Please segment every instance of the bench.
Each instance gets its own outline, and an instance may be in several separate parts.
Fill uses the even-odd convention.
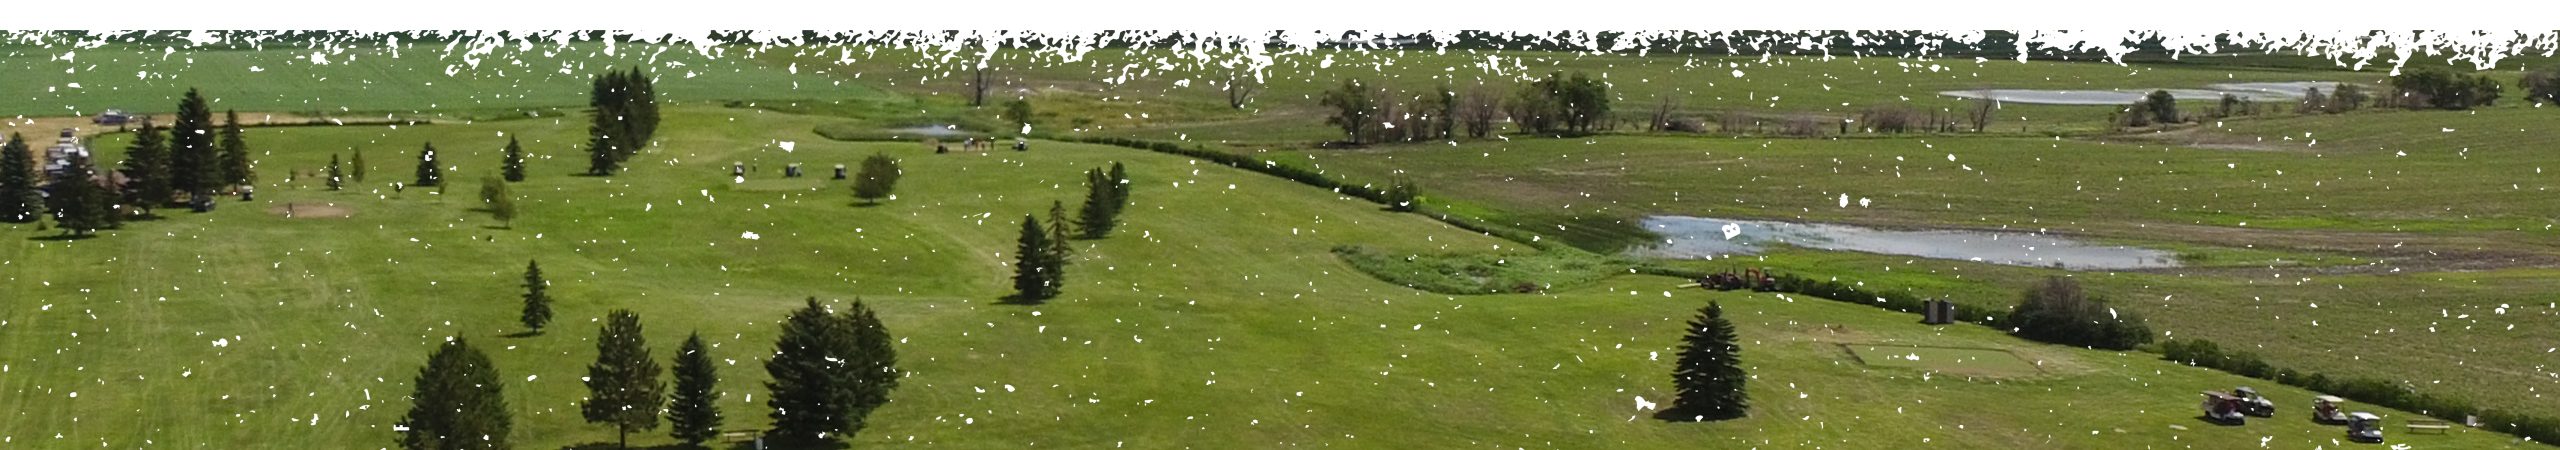
[[[756,442],[761,436],[760,430],[729,430],[720,434],[720,441],[730,443],[737,443]]]
[[[2446,434],[2452,427],[2451,423],[2439,420],[2410,420],[2405,426],[2411,434],[2416,434],[2421,430],[2430,430],[2437,434]]]

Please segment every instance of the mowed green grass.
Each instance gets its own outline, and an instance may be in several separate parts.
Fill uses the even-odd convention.
[[[2201,88],[2213,83],[2299,81],[2381,82],[2387,72],[2260,67],[2086,62],[1804,56],[1742,57],[1460,50],[1442,52],[1325,50],[1275,55],[1254,99],[1244,109],[1229,109],[1222,86],[1230,69],[1199,63],[1180,53],[1152,50],[1101,49],[1067,63],[1022,52],[999,53],[995,61],[993,98],[1029,97],[1037,108],[1059,114],[1034,121],[1045,130],[1079,129],[1103,135],[1224,143],[1246,150],[1299,147],[1340,137],[1339,130],[1326,125],[1317,98],[1349,78],[1417,94],[1446,83],[1461,91],[1482,85],[1507,98],[1523,78],[1580,71],[1610,84],[1615,113],[1628,115],[1640,130],[1643,117],[1667,99],[1685,117],[1727,112],[1763,116],[1851,117],[1872,107],[1897,106],[1946,113],[1951,121],[1967,102],[1939,93],[1975,89],[2120,89]],[[782,49],[757,55],[770,66],[820,70],[839,79],[860,79],[925,100],[957,104],[970,95],[970,78],[950,64],[916,64],[918,58],[946,56],[903,49],[862,49],[847,63],[842,51]],[[1993,130],[2006,133],[2101,131],[2113,107],[2011,104],[2001,110]],[[2198,108],[2210,99],[2188,99]]]
[[[1859,344],[1842,344],[1843,348],[1853,354],[1861,363],[1871,367],[1885,367],[1904,368],[1961,375],[1971,375],[1989,377],[2020,377],[2040,374],[2042,369],[2002,349],[1905,346],[1886,346]]]
[[[2239,245],[2240,237],[2279,235],[2301,230],[2421,233],[2452,245],[2500,242],[2543,251],[2560,204],[2542,200],[2560,183],[2560,155],[2519,144],[2486,145],[2415,143],[2406,146],[2330,144],[2311,150],[2247,150],[2194,148],[2155,142],[2100,142],[2027,138],[1832,139],[1751,139],[1610,136],[1578,139],[1527,139],[1402,146],[1356,151],[1296,150],[1268,152],[1266,159],[1330,171],[1354,180],[1386,180],[1400,174],[1415,179],[1440,200],[1518,217],[1516,223],[1543,230],[1566,217],[1632,218],[1650,214],[2043,230],[2080,234]],[[2468,125],[2428,120],[2453,113],[2394,113],[2350,116],[2397,123],[2399,129]],[[2283,246],[2346,250],[2368,239],[2306,239]],[[2527,131],[2475,141],[2490,142],[2550,131],[2545,127],[2517,124]],[[2550,120],[2544,110],[2507,110],[2496,113]],[[1841,195],[1874,200],[1870,206],[1839,206]],[[2278,123],[2253,124],[2247,130],[2277,130]]]
[[[738,99],[895,98],[890,94],[861,84],[841,83],[814,73],[797,73],[786,67],[765,67],[748,56],[749,48],[721,47],[711,56],[684,46],[581,44],[538,43],[503,46],[476,55],[461,47],[449,52],[442,43],[356,46],[325,50],[280,46],[258,49],[174,49],[134,44],[111,44],[95,48],[0,47],[0,97],[0,115],[50,116],[93,115],[110,108],[166,116],[189,87],[197,88],[219,109],[354,117],[460,115],[500,116],[521,109],[556,116],[585,109],[594,75],[643,65],[656,78],[661,101],[687,102]]]
[[[1107,147],[1040,142],[1032,152],[934,156],[916,144],[823,142],[807,130],[826,119],[737,109],[671,108],[659,145],[619,178],[579,177],[578,121],[525,120],[465,125],[257,129],[262,200],[130,226],[96,239],[55,242],[28,225],[5,228],[0,335],[0,440],[15,448],[312,446],[334,448],[388,447],[418,362],[445,337],[469,338],[498,360],[523,449],[611,441],[609,429],[584,424],[574,411],[597,317],[616,307],[639,311],[661,358],[688,332],[702,332],[723,362],[723,407],[735,428],[763,425],[760,355],[769,351],[777,320],[806,297],[875,304],[897,337],[907,379],[856,441],[862,445],[989,447],[1757,447],[1898,448],[1928,444],[1962,448],[2237,447],[2270,440],[2296,446],[2333,446],[2341,430],[2283,418],[2227,429],[2195,421],[2194,392],[2245,383],[2237,377],[2165,363],[2151,356],[2044,347],[1974,326],[1930,327],[1864,306],[1776,295],[1673,290],[1678,280],[1628,276],[1552,294],[1449,297],[1412,291],[1362,276],[1327,251],[1348,242],[1396,252],[1512,251],[1517,246],[1285,181],[1164,155]],[[1078,243],[1067,295],[1042,307],[998,304],[1017,218],[1078,195],[1083,169],[1125,162],[1138,186],[1121,235]],[[1669,399],[1668,366],[1684,321],[1707,300],[1723,301],[1742,330],[1756,407],[1752,418],[1715,424],[1672,424],[1645,418],[1633,398]],[[901,157],[907,171],[895,202],[858,208],[840,183],[809,191],[735,188],[726,165],[744,160],[771,178],[788,161],[823,167],[879,152]],[[1858,366],[1839,343],[2005,348],[2039,364],[2048,375],[1994,380]],[[499,229],[468,200],[507,134],[537,155],[514,229]],[[538,257],[552,278],[560,316],[546,335],[514,338],[520,268]],[[279,176],[360,146],[372,163],[369,180],[338,193]],[[409,176],[415,146],[433,140],[454,166],[450,193],[385,187]],[[2446,437],[2396,437],[2421,448],[2505,448],[2509,437],[2460,429]],[[331,203],[354,211],[347,219],[281,218],[259,205]],[[2292,402],[2312,394],[2276,387],[2268,395]],[[635,443],[668,443],[653,432]]]
[[[2550,395],[2560,384],[2551,353],[2560,331],[2550,326],[2554,271],[2536,266],[2549,258],[2555,204],[2546,197],[2559,182],[2560,156],[2533,148],[2550,110],[2506,108],[2478,112],[2397,112],[2230,122],[2217,135],[2256,136],[2302,148],[2201,149],[2154,141],[2116,142],[2010,138],[1851,140],[1700,139],[1622,136],[1406,146],[1354,151],[1274,151],[1267,159],[1325,169],[1351,180],[1417,179],[1429,202],[1600,250],[1643,243],[1638,218],[1652,214],[1855,223],[1884,226],[2032,230],[2104,237],[2134,245],[2157,242],[2193,257],[2197,269],[2164,272],[2080,273],[1880,255],[1789,250],[1762,260],[1688,263],[1711,270],[1760,265],[1862,281],[1999,309],[2015,304],[2018,290],[2047,275],[2072,275],[2131,310],[2144,313],[2163,338],[2205,338],[2243,347],[2285,367],[2398,380],[2481,404],[2560,414]],[[1838,205],[1843,195],[1874,200],[1868,207]]]

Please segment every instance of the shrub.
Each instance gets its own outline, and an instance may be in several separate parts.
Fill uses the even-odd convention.
[[[2009,315],[2014,333],[2021,337],[2046,342],[2113,350],[2126,350],[2151,342],[2150,332],[2139,315],[2107,307],[2103,300],[2087,296],[2075,280],[2061,277],[2052,277],[2025,291],[2020,302]]]

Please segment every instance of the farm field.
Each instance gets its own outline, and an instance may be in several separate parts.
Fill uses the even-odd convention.
[[[1200,65],[1171,50],[1102,48],[1071,61],[1033,50],[997,54],[986,106],[970,106],[970,55],[881,47],[607,45],[583,42],[504,46],[466,57],[441,45],[174,49],[126,42],[78,49],[0,43],[0,129],[25,133],[40,151],[62,127],[78,127],[103,168],[121,160],[134,135],[84,118],[110,107],[166,117],[189,86],[249,120],[258,195],[70,240],[43,224],[0,226],[0,448],[394,448],[419,368],[446,338],[467,339],[495,359],[519,449],[614,448],[615,429],[582,420],[579,404],[607,310],[637,311],[655,358],[697,331],[712,347],[728,430],[770,429],[766,367],[785,316],[805,300],[875,307],[895,340],[902,384],[847,445],[851,448],[2352,448],[2340,428],[2307,420],[2312,391],[2163,359],[2161,341],[2205,339],[2303,373],[2365,378],[2495,411],[2560,418],[2560,201],[2560,156],[2547,149],[2555,111],[2519,99],[2464,111],[2365,110],[2301,115],[2274,101],[2266,113],[2120,131],[2120,106],[2001,104],[1984,132],[1836,133],[1790,138],[1762,128],[1789,118],[1850,119],[1877,107],[1955,115],[1973,103],[1941,92],[1979,89],[2190,90],[2220,83],[2345,82],[2387,91],[2385,70],[2344,71],[2312,58],[2254,55],[2140,56],[2135,64],[2049,60],[1330,49],[1279,55],[1240,108],[1220,88],[1233,68]],[[1346,145],[1321,98],[1348,78],[1418,95],[1445,82],[1464,95],[1511,95],[1523,77],[1586,71],[1606,85],[1615,126],[1568,138],[1511,132],[1483,138]],[[1772,244],[1757,253],[1680,260],[1642,252],[1665,239],[1656,215],[1848,225],[1884,230],[2031,233],[2174,254],[2177,268],[2070,270]],[[2029,286],[2060,276],[2147,322],[2152,344],[2118,352],[2032,341],[2006,327],[1919,324],[1918,315],[1792,292],[1710,291],[1670,275],[1747,267],[2008,312]],[[1021,217],[1080,206],[1088,169],[1127,165],[1133,203],[1109,239],[1073,240],[1063,295],[1038,306],[1009,302]],[[1746,418],[1692,424],[1662,419],[1687,323],[1712,301],[1737,325],[1753,408]],[[655,75],[666,122],[621,175],[588,176],[590,74],[638,66]],[[2385,417],[2392,449],[2550,448],[2483,428],[2410,436],[2402,426],[2430,412],[2350,402]],[[510,185],[522,215],[502,225],[475,195],[513,137],[530,153],[530,178]],[[2240,386],[2266,393],[2287,413],[2226,427],[2199,417],[2197,392]],[[829,170],[876,154],[897,158],[904,173],[891,200],[864,206]],[[559,316],[539,335],[517,323],[526,262],[543,265]],[[1742,130],[1647,132],[1645,113],[1687,118],[1748,117]],[[1359,197],[1401,180],[1419,187],[1417,214]],[[404,185],[431,142],[446,186]],[[1020,135],[1031,150],[961,150],[960,139]],[[345,191],[325,189],[323,167],[361,153]],[[634,448],[684,448],[662,428],[631,435]],[[1034,111],[1022,126],[1005,112],[1017,98]],[[2187,97],[2177,107],[2207,112],[2213,101]],[[2481,71],[2514,86],[2517,69]],[[1298,169],[1345,188],[1312,187]]]

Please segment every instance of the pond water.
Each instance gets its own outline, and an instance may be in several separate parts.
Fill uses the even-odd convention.
[[[1983,89],[1979,90],[1945,91],[1939,94],[1961,98],[1989,98],[2005,102],[2028,104],[2080,105],[2124,105],[2139,100],[2156,89],[2033,90],[2029,89]],[[2245,99],[2256,101],[2288,101],[2300,98],[2306,88],[2319,87],[2325,92],[2334,90],[2336,82],[2256,82],[2252,83],[2232,83],[2208,85],[2207,89],[2164,89],[2178,98],[2186,100],[2217,99],[2226,93]]]
[[[1736,220],[1681,216],[1653,216],[1642,220],[1643,227],[1664,237],[1665,241],[1631,251],[1637,255],[1690,259],[1700,259],[1759,253],[1773,246],[1784,245],[1807,248],[1960,260],[2019,266],[2058,267],[2073,270],[2163,268],[2180,266],[2173,253],[2161,250],[2091,243],[2047,234],[1961,230],[1883,230],[1837,224]]]

